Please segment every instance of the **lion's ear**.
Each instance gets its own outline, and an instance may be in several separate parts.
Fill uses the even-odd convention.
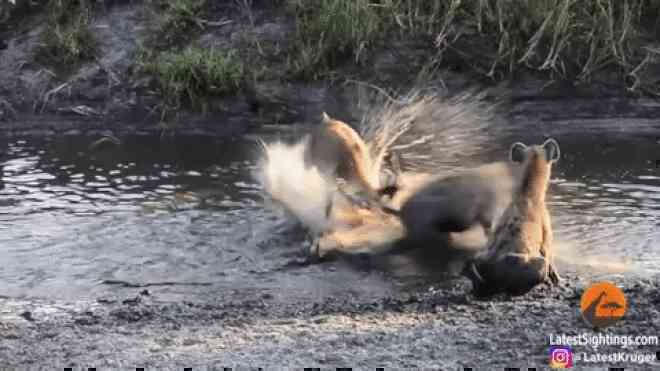
[[[543,148],[545,152],[546,160],[546,161],[551,162],[555,162],[559,160],[560,156],[560,152],[559,145],[555,139],[550,138],[543,143]]]
[[[515,163],[521,163],[524,161],[527,148],[528,147],[524,144],[520,142],[516,142],[510,147],[509,160]]]
[[[332,120],[328,114],[324,111],[323,113],[322,111],[322,122],[325,124],[330,123]]]

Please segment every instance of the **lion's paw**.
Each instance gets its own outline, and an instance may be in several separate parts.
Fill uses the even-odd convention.
[[[328,235],[324,235],[317,238],[313,241],[310,250],[310,255],[317,258],[323,258],[335,251],[341,246],[335,239]]]

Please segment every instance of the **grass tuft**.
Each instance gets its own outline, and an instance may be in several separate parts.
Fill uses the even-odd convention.
[[[465,66],[495,80],[509,77],[522,70],[541,72],[553,79],[566,79],[583,82],[588,81],[601,71],[612,68],[624,76],[630,87],[640,87],[644,68],[660,60],[660,52],[653,44],[659,35],[660,0],[379,0],[321,0],[317,1],[291,0],[290,4],[296,18],[297,28],[289,64],[294,75],[306,79],[321,78],[334,68],[349,62],[363,65],[368,59],[368,49],[399,40],[420,40],[428,43],[428,59],[438,58],[447,66]]]
[[[367,0],[335,0],[313,1],[297,0],[289,3],[297,19],[297,27],[293,45],[293,57],[289,63],[294,75],[306,79],[315,79],[320,77],[327,71],[348,59],[352,60],[357,64],[361,64],[365,59],[365,50],[381,37],[385,20],[381,14],[381,9]]]
[[[154,47],[163,49],[180,44],[188,40],[194,35],[205,28],[202,17],[201,16],[204,12],[206,4],[206,0],[174,0],[170,1],[156,0],[153,3],[156,9],[156,27],[153,34],[153,41]]]
[[[208,103],[206,97],[226,95],[238,91],[243,84],[245,69],[242,62],[233,50],[228,52],[223,52],[212,49],[206,49],[189,47],[181,51],[160,52],[147,60],[143,65],[143,71],[156,77],[160,93],[170,108],[177,109],[185,105],[198,109],[206,110]]]
[[[651,28],[645,15],[658,14],[660,2],[637,0],[530,0],[524,1],[502,0],[482,0],[466,2],[452,0],[443,18],[443,28],[437,32],[436,44],[441,51],[455,54],[487,76],[497,78],[513,73],[522,68],[549,72],[552,77],[582,81],[589,80],[594,74],[606,67],[614,66],[628,74],[643,58],[644,34],[649,34]],[[470,50],[470,42],[476,42],[482,47]]]
[[[90,60],[94,57],[97,43],[89,27],[91,22],[92,8],[88,0],[50,0],[47,5],[47,14],[46,27],[42,34],[42,42],[36,53],[36,57],[46,63],[61,67],[70,68],[77,65],[83,61]]]

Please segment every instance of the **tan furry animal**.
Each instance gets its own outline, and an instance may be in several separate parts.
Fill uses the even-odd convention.
[[[322,123],[308,136],[293,144],[279,142],[267,143],[260,141],[262,153],[254,176],[264,189],[264,194],[305,226],[315,235],[353,228],[363,224],[362,220],[377,220],[377,224],[382,224],[383,215],[387,215],[379,201],[380,195],[385,192],[378,189],[380,173],[373,168],[381,168],[374,165],[368,147],[357,132],[345,123],[331,118],[324,113]]]
[[[483,223],[490,224],[503,208],[498,200],[510,197],[506,184],[516,182],[518,178],[511,174],[509,163],[492,164],[479,170],[465,171],[466,175],[454,179],[447,176],[474,165],[472,157],[495,143],[496,130],[485,130],[492,125],[490,104],[485,104],[475,95],[467,94],[445,99],[440,94],[415,92],[402,101],[389,98],[363,116],[360,135],[348,125],[323,114],[323,123],[302,141],[293,144],[263,143],[264,152],[254,173],[267,198],[282,206],[316,236],[320,236],[311,253],[320,256],[333,252],[358,253],[377,253],[399,245],[400,240],[410,240],[410,234],[406,233],[416,215],[429,216],[421,230],[432,230],[437,240],[425,241],[423,245],[441,252],[448,234],[451,242],[470,240],[470,247],[483,248],[486,241]],[[475,203],[471,197],[460,198],[452,197],[455,192],[466,187],[476,194],[485,189],[498,197],[485,197],[484,202]],[[439,186],[439,192],[447,194],[439,200],[423,200],[428,185]],[[409,173],[397,171],[397,158]],[[453,224],[461,226],[458,231],[442,229]],[[469,215],[462,215],[462,209],[469,211]],[[427,174],[438,171],[442,176]],[[338,178],[346,179],[347,187]],[[474,178],[478,180],[475,186],[471,185]],[[465,204],[454,200],[465,199]],[[501,183],[499,173],[504,173]]]
[[[332,253],[354,254],[359,253],[381,253],[392,249],[405,250],[420,248],[440,254],[446,254],[448,260],[458,258],[462,260],[470,259],[486,246],[491,227],[495,225],[511,201],[514,191],[521,179],[522,167],[518,162],[495,162],[446,176],[434,176],[427,174],[399,174],[398,189],[387,206],[397,211],[393,216],[391,212],[386,214],[354,205],[340,205],[338,209],[346,219],[349,215],[361,221],[354,223],[355,228],[329,231],[320,237],[312,248],[311,254],[322,257]]]
[[[311,256],[321,258],[337,253],[350,254],[358,254],[362,253],[373,254],[387,251],[392,248],[392,244],[400,240],[405,236],[404,229],[398,216],[379,207],[365,207],[358,205],[350,199],[335,197],[333,205],[328,214],[329,219],[333,221],[333,228],[322,234],[312,244],[310,252]]]
[[[305,166],[316,166],[322,174],[335,178],[339,178],[346,182],[353,190],[366,195],[369,200],[379,200],[379,174],[372,167],[373,162],[367,145],[356,131],[346,123],[332,118],[324,112],[322,116],[322,123],[309,135],[305,155]]]
[[[519,185],[514,194],[513,199],[490,238],[486,251],[467,266],[465,273],[473,283],[476,296],[484,296],[500,293],[515,295],[525,294],[538,284],[549,281],[556,286],[560,279],[554,265],[552,246],[553,234],[550,215],[545,200],[551,174],[552,166],[560,157],[559,144],[553,139],[549,139],[542,144],[528,147],[521,143],[513,144],[510,151],[511,162],[523,164],[524,171]]]

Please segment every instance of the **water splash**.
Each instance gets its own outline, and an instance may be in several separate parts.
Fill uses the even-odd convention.
[[[263,153],[254,175],[268,196],[267,200],[275,201],[279,205],[287,212],[294,216],[314,232],[319,233],[329,228],[329,221],[326,215],[326,208],[336,188],[333,182],[323,177],[315,167],[305,167],[304,156],[307,140],[303,139],[293,144],[287,144],[283,142],[276,142],[268,144],[262,142]]]
[[[493,116],[494,105],[483,101],[484,95],[470,92],[450,97],[443,96],[437,92],[414,89],[397,101],[383,95],[372,96],[370,102],[359,102],[366,108],[360,126],[361,135],[372,153],[373,163],[366,166],[376,174],[380,174],[387,154],[394,151],[402,163],[403,169],[407,174],[431,173],[436,174],[456,171],[476,164],[472,159],[477,154],[497,144],[488,128],[497,123]],[[315,167],[305,168],[303,155],[308,144],[304,138],[293,144],[278,142],[267,144],[262,142],[263,151],[255,176],[269,198],[277,203],[314,232],[326,230],[331,222],[325,215],[329,200],[334,200],[337,185],[334,180],[323,177]]]
[[[379,94],[367,103],[360,103],[367,108],[360,124],[361,134],[370,147],[376,167],[379,171],[385,156],[388,152],[394,152],[399,156],[404,170],[419,173],[445,173],[473,166],[477,164],[474,160],[476,156],[497,146],[497,123],[494,113],[497,104],[485,102],[485,92],[468,92],[451,96],[444,95],[439,92],[419,89],[413,89],[397,101]]]

